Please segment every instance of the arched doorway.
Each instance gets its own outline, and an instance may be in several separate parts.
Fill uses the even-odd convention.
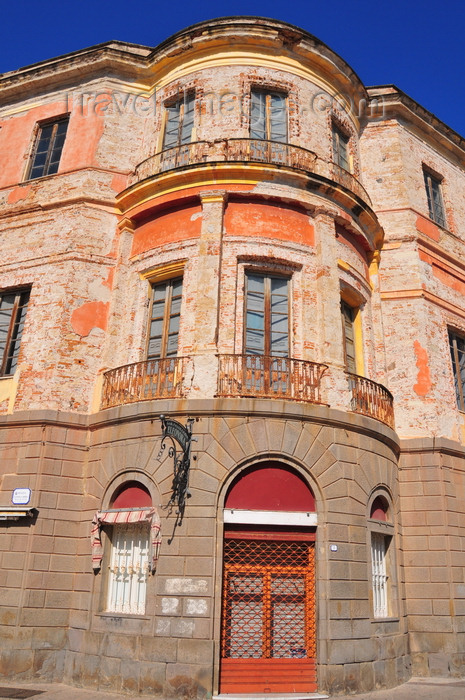
[[[316,688],[315,569],[314,553],[316,518],[314,497],[305,480],[294,470],[275,461],[243,471],[231,485],[225,498],[224,519],[225,524],[220,689],[221,693],[274,693],[313,692]]]

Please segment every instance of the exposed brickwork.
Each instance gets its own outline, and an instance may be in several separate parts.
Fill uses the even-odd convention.
[[[10,508],[13,488],[31,488],[32,517],[1,520],[0,579],[1,676],[39,677],[162,697],[206,697],[221,690],[219,655],[222,619],[223,506],[228,487],[245,469],[272,461],[297,471],[316,495],[317,688],[333,694],[393,686],[412,675],[459,675],[464,673],[465,565],[465,421],[457,407],[447,329],[465,335],[463,242],[465,238],[464,153],[462,141],[390,87],[366,90],[343,60],[313,37],[277,22],[240,18],[181,33],[158,50],[115,44],[1,78],[0,86],[0,268],[0,290],[32,287],[15,374],[0,378],[0,511]],[[107,612],[109,538],[104,532],[104,565],[97,575],[92,570],[89,536],[94,511],[110,508],[113,495],[128,481],[140,481],[161,516],[163,542],[156,572],[148,578],[145,615]],[[289,356],[304,367],[321,362],[322,377],[313,401],[305,400],[308,378],[273,368],[265,392],[264,372],[250,375],[251,361],[233,376],[220,376],[221,357],[245,352],[246,278],[251,272],[288,279]],[[186,358],[183,372],[171,369],[171,380],[134,372],[121,388],[117,407],[101,411],[103,372],[146,360],[151,284],[183,275],[178,355]],[[162,412],[183,422],[195,417],[189,500],[181,527],[168,507],[172,489],[173,460],[160,450]],[[289,145],[250,143],[250,90],[285,93]],[[24,182],[40,124],[66,114],[71,115],[58,173]],[[167,106],[195,91],[194,125],[188,141],[161,158]],[[374,616],[371,550],[373,532],[389,541],[388,616]],[[423,168],[440,181],[447,227],[430,219]],[[351,173],[333,164],[332,124],[347,134]],[[381,495],[389,506],[386,524],[370,519],[370,504]],[[347,375],[350,334],[359,368],[363,381]],[[351,329],[342,325],[340,298],[355,310]],[[169,393],[145,401],[157,380]],[[395,433],[390,426],[391,397],[380,383],[393,393]]]

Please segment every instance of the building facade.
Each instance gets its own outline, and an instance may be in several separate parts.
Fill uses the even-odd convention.
[[[9,73],[0,77],[0,344],[2,355],[0,386],[0,675],[43,679],[164,696],[199,697],[230,693],[326,691],[335,694],[396,685],[415,675],[463,675],[465,671],[465,215],[465,140],[392,85],[367,88],[343,59],[306,31],[275,20],[238,17],[191,26],[154,48],[111,42]]]

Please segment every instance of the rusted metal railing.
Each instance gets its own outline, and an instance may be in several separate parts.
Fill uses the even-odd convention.
[[[384,386],[364,377],[350,373],[348,376],[350,390],[352,394],[351,401],[351,410],[374,418],[383,422],[394,429],[393,396]]]
[[[153,399],[182,397],[184,393],[183,388],[183,380],[186,358],[182,357],[171,357],[160,359],[156,359],[125,365],[105,372],[104,377],[102,395],[102,408],[108,408],[114,406]]]
[[[275,357],[255,355],[245,355],[229,354],[219,356],[219,370],[217,395],[226,397],[239,396],[282,398],[313,403],[321,403],[321,394],[320,390],[321,378],[327,366],[323,364],[283,357]]]
[[[239,162],[262,163],[288,167],[319,175],[335,182],[350,190],[366,202],[371,203],[370,197],[362,185],[353,174],[336,164],[318,157],[314,152],[293,144],[266,140],[246,138],[231,138],[212,141],[198,141],[168,148],[144,160],[136,167],[132,182],[134,183],[173,169],[208,162]]]

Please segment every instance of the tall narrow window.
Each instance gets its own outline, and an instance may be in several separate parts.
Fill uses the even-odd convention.
[[[1,376],[14,374],[17,366],[21,340],[30,293],[30,289],[25,289],[12,292],[7,292],[0,295],[0,347],[1,363],[0,374]]]
[[[288,138],[287,127],[287,96],[283,93],[252,89],[251,94],[250,137],[253,139],[259,139],[280,142],[287,142]]]
[[[173,103],[166,106],[166,122],[163,145],[163,149],[166,149],[186,144],[191,142],[194,123],[195,103],[195,92],[190,92],[183,95],[180,99]]]
[[[375,618],[381,618],[388,617],[389,611],[387,557],[391,537],[385,535],[381,533],[371,532],[371,539],[372,578],[373,600],[373,610]]]
[[[333,152],[333,158],[335,163],[346,170],[350,171],[349,153],[348,149],[349,143],[349,137],[334,124],[333,123],[332,130]]]
[[[429,213],[430,218],[442,227],[446,227],[446,220],[441,188],[441,179],[435,176],[425,169],[423,172],[427,196]]]
[[[44,176],[54,174],[58,171],[59,164],[67,131],[69,118],[65,117],[48,123],[40,127],[34,147],[28,172],[27,179],[33,179]]]
[[[249,273],[247,277],[245,337],[244,345],[246,354],[288,357],[289,353],[289,302],[288,297],[289,279]]]
[[[449,331],[449,342],[451,355],[454,383],[457,405],[461,411],[465,411],[465,338],[460,336],[453,332]]]
[[[173,356],[177,355],[182,292],[182,278],[177,278],[152,286],[152,295],[151,313],[147,359],[155,359]]]
[[[353,374],[357,374],[357,368],[355,342],[355,317],[357,310],[352,307],[343,300],[341,300],[341,309],[343,329],[344,352],[347,371]]]
[[[147,523],[136,523],[132,524],[115,524],[111,529],[111,556],[108,579],[108,594],[106,610],[110,612],[141,615],[145,613],[145,605],[148,574],[150,569],[149,552],[149,527]]]

